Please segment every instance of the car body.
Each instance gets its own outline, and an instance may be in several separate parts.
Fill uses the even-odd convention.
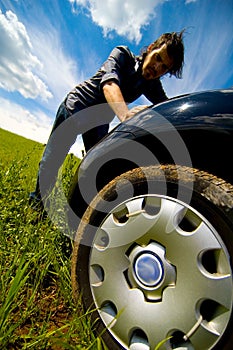
[[[153,349],[161,342],[161,349],[230,349],[232,340],[232,311],[233,291],[232,287],[233,183],[232,163],[233,135],[233,88],[193,93],[177,97],[139,112],[132,119],[120,124],[86,154],[80,165],[74,181],[69,201],[72,211],[71,226],[78,227],[72,261],[72,280],[74,295],[81,290],[85,307],[95,309],[94,316],[100,318],[96,333],[101,334],[109,349]]]

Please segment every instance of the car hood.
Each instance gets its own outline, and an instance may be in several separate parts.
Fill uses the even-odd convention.
[[[148,108],[141,112],[137,113],[134,117],[127,121],[118,125],[113,131],[116,132],[135,132],[135,129],[141,128],[143,129],[146,124],[148,129],[160,128],[162,132],[163,128],[168,126],[164,118],[174,126],[179,129],[185,129],[193,127],[221,128],[233,130],[233,89],[205,91],[189,94],[167,100],[167,101]]]

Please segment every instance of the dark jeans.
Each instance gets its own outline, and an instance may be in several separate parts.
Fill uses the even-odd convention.
[[[93,127],[90,122],[88,125],[88,120],[92,118],[88,116],[88,111],[86,110],[80,118],[84,120],[82,121],[76,120],[76,116],[79,120],[79,112],[73,115],[68,111],[64,102],[60,106],[58,110],[52,130],[45,149],[40,163],[35,191],[31,193],[30,197],[36,200],[40,200],[41,196],[46,197],[52,189],[56,181],[58,171],[64,160],[70,148],[76,140],[78,134],[82,134],[85,150],[87,151],[97,143],[102,138],[108,133],[109,124],[105,124]],[[98,125],[95,121],[92,125]],[[91,126],[89,131],[87,125]],[[93,114],[93,118],[98,116]],[[81,125],[87,123],[83,126]]]

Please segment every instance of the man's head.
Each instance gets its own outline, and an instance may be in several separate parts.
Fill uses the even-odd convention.
[[[182,72],[184,60],[184,54],[183,35],[184,31],[178,33],[175,32],[162,34],[156,41],[149,45],[145,53],[143,54],[144,58],[142,69],[142,75],[147,79],[153,79],[158,78],[167,73],[175,76],[178,78],[182,78]]]

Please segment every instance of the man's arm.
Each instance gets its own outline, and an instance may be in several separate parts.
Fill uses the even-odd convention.
[[[122,93],[119,86],[113,81],[107,81],[103,86],[103,92],[107,102],[121,122],[122,122],[127,119],[126,117],[129,110],[125,101],[124,100]]]
[[[107,81],[103,86],[103,92],[107,102],[111,107],[114,112],[121,122],[122,122],[132,117],[134,114],[147,107],[148,106],[141,106],[135,107],[130,110],[129,110],[127,105],[125,101],[124,100],[122,93],[119,86],[113,81]]]

